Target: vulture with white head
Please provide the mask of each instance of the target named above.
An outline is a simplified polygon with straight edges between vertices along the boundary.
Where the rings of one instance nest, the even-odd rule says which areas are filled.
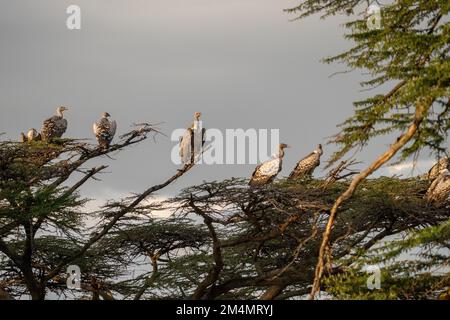
[[[315,150],[307,156],[299,161],[289,176],[289,179],[297,179],[301,177],[308,176],[312,176],[313,173],[316,167],[320,166],[320,158],[323,153],[322,146],[320,143]]]
[[[271,183],[282,169],[282,163],[285,153],[284,149],[290,147],[286,144],[282,143],[279,146],[279,150],[277,154],[267,161],[262,163],[256,167],[249,182],[249,186],[253,187],[265,185]]]
[[[68,110],[68,108],[63,106],[59,106],[56,111],[56,115],[49,118],[44,121],[41,134],[42,140],[51,140],[55,138],[61,138],[65,132],[67,128],[67,120],[63,116],[64,111]]]
[[[206,129],[202,127],[202,122],[200,121],[201,113],[199,112],[195,112],[194,117],[194,121],[191,127],[187,128],[185,134],[180,138],[179,145],[179,153],[181,160],[182,164],[187,164],[195,162],[195,157],[201,153],[205,142],[205,135]]]
[[[105,111],[102,115],[101,119],[93,124],[93,131],[99,144],[100,148],[104,149],[108,149],[113,138],[116,132],[117,125],[115,120],[111,121],[109,120],[110,114]]]

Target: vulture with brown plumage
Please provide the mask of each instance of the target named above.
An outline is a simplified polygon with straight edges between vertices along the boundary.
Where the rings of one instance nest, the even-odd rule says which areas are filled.
[[[311,153],[307,156],[299,161],[289,176],[289,179],[296,179],[307,176],[312,176],[313,173],[316,167],[320,166],[320,158],[323,153],[322,146],[320,143],[317,148]]]
[[[446,169],[450,170],[450,156],[449,156],[441,158],[429,171],[428,174],[428,179],[432,181],[436,179],[439,175],[442,170]]]
[[[46,119],[43,124],[41,135],[43,140],[47,141],[56,138],[61,138],[65,132],[67,128],[67,120],[63,116],[64,111],[69,109],[66,107],[62,106],[57,108],[55,115],[50,118]]]
[[[427,189],[426,197],[429,203],[439,204],[438,205],[446,203],[448,201],[450,194],[450,171],[447,169],[443,169],[440,173],[436,179],[432,183],[428,190]]]
[[[111,121],[108,119],[111,115],[107,112],[103,112],[101,119],[93,124],[93,131],[95,135],[101,149],[108,149],[115,135],[117,126],[116,121]]]

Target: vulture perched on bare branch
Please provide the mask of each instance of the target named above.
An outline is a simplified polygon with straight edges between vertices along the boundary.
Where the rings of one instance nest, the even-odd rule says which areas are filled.
[[[202,127],[202,122],[200,121],[201,113],[199,112],[195,112],[194,117],[194,121],[192,125],[186,131],[184,135],[180,137],[179,146],[179,153],[181,160],[182,164],[194,163],[196,159],[194,158],[201,153],[205,142],[205,135],[206,129]]]
[[[307,156],[299,161],[296,166],[290,174],[288,179],[297,179],[301,177],[308,176],[312,176],[313,173],[316,167],[320,166],[320,158],[323,153],[322,146],[320,143],[315,150]]]
[[[428,179],[432,181],[436,179],[439,175],[442,170],[446,169],[450,170],[450,156],[449,156],[441,158],[429,171],[428,174]]]
[[[445,203],[448,199],[450,195],[450,173],[448,169],[443,169],[440,173],[437,178],[433,181],[426,194],[428,202],[437,204],[441,204]]]
[[[39,141],[41,140],[41,136],[34,127],[27,132],[27,135],[26,135],[22,132],[21,131],[20,138],[20,142],[24,142]]]
[[[256,167],[254,171],[250,180],[249,185],[253,187],[265,185],[271,183],[282,169],[282,164],[283,158],[285,154],[284,149],[290,147],[286,144],[282,143],[279,146],[278,154],[274,155],[271,159],[262,163]]]
[[[105,111],[102,115],[101,119],[93,124],[93,131],[95,135],[101,149],[108,149],[113,138],[116,132],[117,125],[115,120],[111,121],[109,120],[110,114]]]
[[[49,118],[44,121],[41,135],[43,140],[50,140],[56,138],[61,138],[65,132],[67,128],[67,120],[63,118],[63,112],[69,109],[63,106],[59,106],[56,111],[56,115]]]

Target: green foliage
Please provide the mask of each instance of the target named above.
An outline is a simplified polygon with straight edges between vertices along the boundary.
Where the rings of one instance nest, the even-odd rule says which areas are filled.
[[[205,183],[185,189],[177,197],[161,203],[151,203],[135,206],[126,215],[114,220],[134,200],[126,199],[108,203],[97,212],[89,212],[83,207],[86,201],[77,194],[76,189],[62,183],[76,167],[66,161],[66,155],[82,148],[67,140],[56,146],[57,152],[44,153],[41,143],[16,144],[8,142],[1,145],[0,162],[2,179],[0,185],[0,288],[15,298],[29,293],[33,299],[43,299],[49,292],[71,298],[85,298],[88,292],[93,298],[148,299],[200,298],[215,299],[297,298],[306,295],[312,280],[321,238],[334,199],[348,187],[349,182],[344,180],[328,183],[320,179],[279,180],[268,186],[249,188],[247,179],[233,179]],[[342,206],[331,239],[333,257],[342,261],[341,265],[330,265],[327,291],[336,298],[427,298],[430,290],[444,289],[442,276],[418,271],[443,265],[448,256],[439,250],[422,261],[398,263],[397,257],[410,248],[421,247],[428,248],[438,242],[444,247],[448,231],[449,209],[444,206],[438,207],[430,206],[423,197],[430,182],[417,178],[405,179],[383,177],[365,181],[352,198]],[[389,291],[366,292],[362,287],[365,280],[353,263],[367,251],[389,236],[399,237],[409,230],[423,229],[419,238],[410,238],[407,246],[396,248],[394,244],[384,251],[371,256],[372,262],[391,261],[392,269],[383,270],[384,283],[389,284]],[[78,265],[82,272],[82,293],[69,290],[66,285],[68,264]],[[153,216],[161,210],[172,214],[162,220]],[[87,178],[94,171],[86,171]],[[105,229],[113,221],[113,228]],[[447,228],[439,227],[445,221]]]
[[[366,145],[371,138],[382,135],[401,133],[412,123],[417,105],[426,98],[433,100],[431,107],[427,108],[425,119],[409,144],[402,151],[401,160],[419,152],[424,148],[428,148],[434,152],[441,153],[446,151],[445,145],[450,125],[449,95],[450,91],[450,64],[449,53],[450,33],[449,14],[450,6],[448,0],[397,0],[381,6],[382,20],[381,28],[374,30],[368,28],[364,11],[367,7],[367,2],[360,0],[349,1],[345,0],[303,0],[300,5],[287,11],[296,14],[300,14],[299,18],[320,12],[324,17],[337,14],[346,14],[353,18],[358,13],[357,19],[344,24],[348,31],[346,38],[354,44],[352,48],[340,54],[326,59],[326,63],[337,62],[345,63],[351,69],[361,69],[367,71],[369,78],[360,84],[366,89],[391,86],[384,94],[377,94],[364,100],[355,102],[355,114],[340,125],[341,131],[332,142],[336,143],[340,148],[331,159],[330,164],[342,157],[354,147]]]
[[[141,125],[139,130],[133,130],[124,136],[120,142],[106,150],[79,141],[68,139],[56,139],[50,143],[39,141],[21,143],[9,141],[0,141],[0,290],[9,297],[20,297],[24,295],[30,295],[32,299],[43,299],[51,292],[61,295],[80,296],[67,288],[66,281],[67,277],[66,268],[70,265],[76,265],[80,267],[83,277],[81,285],[86,292],[91,292],[94,298],[102,297],[110,298],[109,285],[116,279],[125,275],[129,261],[125,262],[122,257],[112,255],[120,252],[121,247],[113,248],[109,253],[99,244],[99,240],[110,231],[125,213],[132,212],[141,201],[136,201],[135,205],[123,208],[122,204],[127,201],[118,201],[115,206],[110,204],[98,212],[88,212],[85,205],[88,200],[79,196],[78,188],[107,166],[100,166],[88,170],[81,168],[87,161],[145,140],[148,133],[157,132],[150,126]],[[81,174],[81,179],[71,184],[67,180],[76,173]],[[121,214],[111,218],[109,214],[117,211]],[[146,228],[145,223],[140,228]]]
[[[450,219],[438,225],[427,227],[421,230],[409,233],[405,238],[387,242],[378,247],[364,252],[360,252],[357,258],[348,258],[338,261],[344,265],[341,273],[328,277],[325,282],[327,292],[339,299],[438,299],[441,293],[448,291],[450,287],[449,257],[450,247]],[[368,277],[367,273],[363,271],[363,266],[376,265],[381,268],[381,285],[379,289],[369,289],[366,282]]]
[[[34,299],[44,299],[49,292],[66,295],[72,293],[65,285],[67,264],[78,264],[83,271],[82,290],[94,299],[112,297],[128,299],[195,298],[212,299],[299,298],[309,292],[323,232],[334,200],[349,186],[349,181],[338,181],[330,184],[314,179],[291,181],[282,180],[260,188],[249,188],[246,180],[236,179],[207,183],[185,189],[180,195],[163,204],[140,205],[150,194],[163,188],[189,170],[181,170],[165,183],[151,187],[140,195],[108,203],[97,212],[86,212],[84,205],[88,201],[77,194],[77,189],[105,167],[81,169],[87,161],[145,140],[146,134],[158,131],[145,124],[121,136],[122,141],[106,150],[68,139],[59,139],[50,144],[43,142],[19,143],[0,140],[0,290],[16,298],[28,294]],[[370,30],[363,15],[354,15],[366,8],[366,0],[303,0],[299,6],[288,11],[301,17],[321,13],[323,17],[343,13],[352,18],[345,26],[353,46],[350,50],[326,59],[328,63],[343,62],[351,69],[363,69],[370,77],[361,83],[364,89],[392,87],[389,91],[355,102],[355,114],[340,125],[341,130],[334,140],[341,148],[331,157],[330,165],[354,148],[367,145],[372,137],[403,133],[414,121],[418,110],[425,110],[425,116],[409,144],[402,151],[401,160],[426,148],[443,153],[450,125],[449,108],[450,72],[449,45],[450,41],[448,15],[450,4],[447,0],[396,0],[382,7],[382,29]],[[430,182],[416,178],[406,179],[382,177],[363,182],[353,197],[341,206],[332,234],[329,253],[338,261],[327,266],[324,290],[333,298],[358,299],[404,299],[435,298],[449,287],[448,264],[450,209],[445,205],[435,208],[423,199]],[[361,267],[372,264],[382,265],[382,286],[380,290],[367,290],[367,274],[361,273]],[[174,210],[169,219],[155,219],[151,214],[159,209]],[[84,177],[71,187],[67,182],[74,172],[81,172]]]
[[[330,204],[348,186],[348,182],[337,182],[325,188],[322,180],[307,179],[295,181],[280,180],[271,185],[256,189],[247,189],[245,180],[233,179],[224,181],[207,183],[186,189],[171,202],[178,204],[177,214],[184,216],[197,215],[210,217],[219,238],[224,266],[213,286],[202,297],[210,299],[259,299],[263,292],[272,286],[281,284],[285,291],[280,297],[301,297],[306,294],[313,277],[320,240],[327,217]],[[417,178],[405,179],[383,177],[365,181],[357,193],[342,208],[332,236],[332,249],[334,258],[354,260],[354,255],[371,248],[382,240],[394,236],[399,236],[408,231],[449,221],[449,209],[430,207],[423,197],[429,182]],[[183,290],[178,293],[177,297],[189,296],[206,276],[206,272],[213,269],[217,259],[205,249],[201,254],[192,253],[176,259],[164,270],[171,275],[166,287],[173,285],[175,279],[183,284]],[[374,298],[370,296],[344,294],[341,290],[342,286],[333,284],[328,292],[339,298]],[[367,276],[354,277],[346,283],[352,289],[366,283]],[[336,265],[329,270],[329,274],[341,274],[344,266]],[[410,282],[424,281],[420,278],[411,276]],[[401,265],[410,271],[411,265]],[[161,276],[161,283],[169,279]]]

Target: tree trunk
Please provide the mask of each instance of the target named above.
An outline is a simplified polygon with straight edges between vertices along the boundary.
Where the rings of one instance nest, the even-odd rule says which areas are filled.
[[[23,266],[22,271],[24,277],[25,283],[30,295],[31,295],[32,300],[44,300],[45,298],[45,286],[42,286],[37,282],[35,277],[32,271],[31,267]]]
[[[337,198],[330,212],[329,218],[323,237],[322,243],[320,248],[318,260],[315,272],[315,276],[311,292],[309,298],[314,299],[315,295],[319,289],[324,267],[325,254],[329,248],[329,241],[331,233],[337,213],[339,207],[353,195],[360,183],[366,179],[370,175],[393,157],[399,150],[405,146],[416,133],[419,127],[432,104],[434,100],[430,97],[427,97],[417,102],[414,119],[408,129],[395,143],[391,145],[390,149],[385,152],[381,155],[366,169],[354,177],[348,189]]]

